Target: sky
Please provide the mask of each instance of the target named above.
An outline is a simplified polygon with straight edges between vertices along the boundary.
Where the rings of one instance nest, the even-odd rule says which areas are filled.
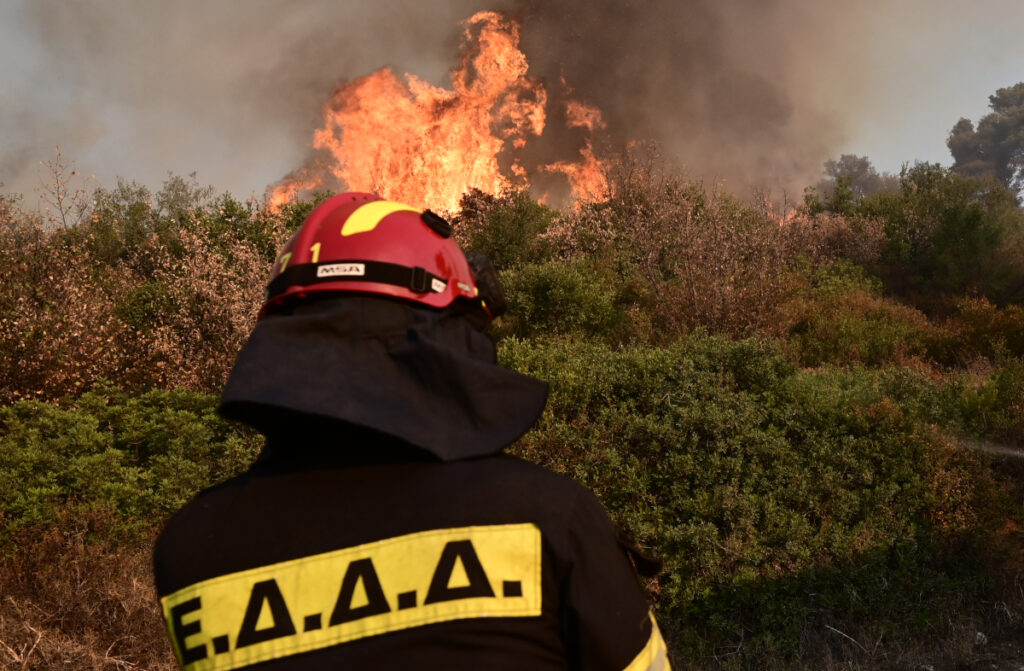
[[[862,113],[845,119],[845,139],[840,145],[840,152],[868,155],[879,169],[896,172],[903,163],[918,160],[948,164],[953,161],[944,142],[951,128],[961,117],[976,121],[989,112],[988,97],[998,89],[1024,81],[1024,2],[987,0],[970,3],[936,0],[931,8],[897,0],[867,23],[861,36],[871,56],[857,84],[874,103]],[[856,51],[858,46],[846,42],[843,51]],[[911,28],[920,22],[920,31]]]
[[[863,0],[848,7],[807,0],[566,0],[558,3],[535,0],[378,0],[374,2],[302,0],[249,0],[245,2],[116,0],[0,0],[0,192],[24,194],[26,207],[36,202],[43,171],[40,162],[54,158],[56,148],[79,171],[83,187],[113,187],[120,176],[157,189],[169,174],[188,175],[240,198],[257,197],[304,161],[324,103],[338,85],[387,65],[442,86],[458,52],[460,21],[480,9],[506,10],[523,22],[523,48],[538,76],[551,86],[560,78],[607,113],[611,134],[620,140],[653,138],[688,174],[755,185],[759,180],[793,190],[815,181],[825,160],[849,153],[868,156],[879,170],[898,172],[902,164],[919,160],[950,164],[945,136],[960,117],[979,120],[995,90],[1024,80],[1024,0]]]

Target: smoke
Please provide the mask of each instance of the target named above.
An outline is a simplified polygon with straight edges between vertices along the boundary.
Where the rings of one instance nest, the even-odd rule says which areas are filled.
[[[387,65],[440,81],[451,64],[459,21],[486,4],[479,0],[456,0],[444,3],[380,0],[373,3],[300,0],[249,0],[243,4],[184,0],[162,3],[139,3],[132,0],[97,0],[87,3],[67,3],[60,0],[17,0],[0,8],[0,55],[11,72],[0,79],[0,178],[5,190],[30,194],[38,184],[38,163],[53,157],[56,145],[82,172],[95,174],[99,183],[110,186],[118,175],[157,187],[169,173],[188,174],[198,170],[198,178],[241,197],[258,194],[303,160],[324,102],[340,80],[352,79]]]
[[[1024,13],[1020,0],[983,0],[971,5],[932,1],[829,3],[793,0],[452,0],[440,4],[397,0],[330,2],[314,0],[250,0],[245,3],[212,3],[201,0],[149,3],[121,0],[68,3],[57,0],[13,0],[0,9],[0,55],[9,69],[0,87],[0,178],[5,190],[30,191],[39,160],[49,159],[56,144],[80,169],[109,185],[116,174],[157,186],[167,174],[199,171],[199,179],[244,197],[274,182],[303,163],[323,105],[337,85],[389,65],[442,86],[457,53],[461,21],[482,8],[506,11],[520,21],[531,77],[541,79],[550,95],[549,124],[559,124],[563,101],[572,97],[602,109],[607,126],[606,147],[616,151],[632,140],[655,140],[663,156],[692,177],[719,184],[743,197],[756,187],[797,195],[820,176],[822,162],[852,148],[847,144],[853,134],[880,129],[897,138],[924,124],[907,113],[916,103],[949,100],[951,76],[970,79],[961,62],[978,52],[991,63],[1014,51]],[[573,158],[582,138],[575,128],[536,147],[536,165]],[[927,130],[943,154],[946,132],[971,109],[959,109]],[[987,85],[977,97],[980,106],[996,87]]]
[[[542,0],[520,0],[517,13],[524,19],[523,47],[537,73],[549,81],[566,80],[575,90],[573,95],[603,110],[614,148],[634,139],[654,139],[664,156],[693,177],[715,183],[741,195],[754,188],[797,193],[819,173],[822,163],[842,141],[842,120],[821,103],[822,83],[808,79],[807,62],[828,57],[806,2],[746,0],[651,0],[647,2],[597,3],[581,0],[553,3]],[[848,26],[860,22],[847,9],[831,8],[828,19]]]
[[[532,74],[548,81],[554,109],[559,104],[557,82],[565,80],[574,90],[572,95],[603,110],[613,149],[635,139],[657,141],[663,156],[690,175],[744,196],[757,189],[799,198],[804,187],[819,180],[824,161],[852,151],[864,153],[865,139],[871,136],[889,171],[917,159],[949,161],[942,144],[950,128],[965,111],[964,97],[982,105],[1003,71],[1017,78],[997,85],[1007,86],[1024,78],[1024,61],[1017,46],[1024,19],[1024,4],[1016,0],[983,0],[970,6],[955,2],[863,0],[857,3],[828,3],[798,0],[517,0],[514,11],[523,23],[522,48],[530,58]],[[935,148],[929,155],[914,154],[904,139]],[[894,159],[887,150],[900,146],[904,153]]]

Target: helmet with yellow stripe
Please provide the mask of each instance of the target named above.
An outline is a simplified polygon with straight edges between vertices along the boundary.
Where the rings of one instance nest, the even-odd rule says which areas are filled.
[[[492,265],[483,255],[464,255],[451,236],[453,231],[447,221],[432,212],[385,200],[373,194],[352,192],[334,196],[316,207],[284,247],[273,266],[266,301],[260,313],[260,319],[281,310],[298,300],[319,295],[353,293],[387,296],[435,308],[445,308],[460,300],[483,309],[489,320],[505,311],[505,302]]]

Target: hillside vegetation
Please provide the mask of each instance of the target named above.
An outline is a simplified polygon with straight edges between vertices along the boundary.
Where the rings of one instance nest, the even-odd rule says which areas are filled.
[[[1012,632],[1024,616],[1024,462],[1012,456],[1024,435],[1024,213],[1006,187],[925,164],[906,169],[893,189],[866,196],[842,180],[786,217],[628,159],[615,171],[613,197],[560,212],[521,194],[467,194],[452,219],[462,246],[491,255],[510,300],[510,313],[493,327],[503,364],[549,381],[553,392],[543,420],[511,451],[577,479],[595,491],[624,530],[664,562],[664,572],[647,584],[678,668],[904,668],[936,658],[956,659],[969,653],[976,631]],[[148,546],[163,520],[199,490],[246,467],[260,448],[260,436],[216,417],[217,392],[254,322],[274,253],[313,205],[297,202],[276,213],[172,176],[158,194],[128,182],[96,193],[73,225],[59,226],[22,211],[13,198],[0,199],[0,659],[12,668],[174,668],[149,581]]]

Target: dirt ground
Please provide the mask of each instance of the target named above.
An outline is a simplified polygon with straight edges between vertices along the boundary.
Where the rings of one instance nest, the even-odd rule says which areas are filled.
[[[965,661],[939,661],[934,664],[923,663],[917,666],[913,671],[1024,671],[1024,625],[995,637],[990,637],[980,632],[975,634],[975,644]]]

